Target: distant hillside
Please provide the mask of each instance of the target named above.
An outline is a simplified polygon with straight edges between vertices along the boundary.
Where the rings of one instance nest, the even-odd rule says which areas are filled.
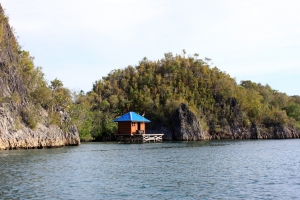
[[[70,92],[66,89],[62,87],[62,83],[57,79],[51,82],[50,87],[44,79],[44,75],[41,69],[34,66],[33,57],[30,56],[29,52],[22,50],[18,43],[8,22],[8,20],[0,4],[0,97],[0,149],[31,148],[54,147],[69,145],[78,145],[80,142],[76,127],[71,124],[70,119],[66,111],[67,105],[72,102]]]
[[[148,125],[148,131],[160,131],[162,126],[168,132],[169,138],[174,138],[174,126],[171,116],[181,103],[185,103],[199,121],[203,130],[209,133],[210,139],[227,138],[288,138],[299,137],[300,123],[300,96],[290,96],[272,89],[269,85],[263,85],[249,81],[242,81],[239,85],[229,74],[209,65],[210,59],[199,59],[197,53],[193,56],[186,56],[185,52],[181,55],[175,55],[167,52],[162,60],[152,61],[145,58],[135,67],[129,66],[124,69],[117,69],[94,83],[92,91],[86,94],[78,94],[73,110],[74,117],[81,123],[77,123],[81,137],[87,137],[102,138],[106,135],[113,133],[116,127],[112,120],[117,116],[127,111],[135,111],[146,116],[153,122]],[[86,119],[84,122],[78,119]],[[255,137],[252,131],[256,131]],[[80,109],[82,113],[78,114]]]

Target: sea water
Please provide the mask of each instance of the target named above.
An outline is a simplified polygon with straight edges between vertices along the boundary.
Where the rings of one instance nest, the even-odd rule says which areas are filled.
[[[296,199],[300,198],[300,139],[291,140],[230,140],[187,142],[174,142],[135,144],[98,143],[83,143],[79,146],[47,149],[17,150],[0,151],[0,199]]]

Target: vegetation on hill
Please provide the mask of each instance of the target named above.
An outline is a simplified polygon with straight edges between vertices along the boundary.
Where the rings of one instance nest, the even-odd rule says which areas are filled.
[[[154,123],[149,124],[148,128],[153,129],[159,124],[170,127],[172,123],[169,116],[180,103],[186,103],[189,107],[200,120],[202,126],[208,131],[212,133],[224,132],[234,126],[241,127],[250,127],[254,123],[266,129],[271,129],[275,126],[283,126],[296,127],[300,129],[300,96],[290,96],[272,89],[269,85],[263,85],[249,81],[242,81],[239,85],[229,74],[209,65],[210,59],[199,59],[197,53],[193,56],[186,56],[185,51],[182,55],[174,55],[171,53],[166,53],[163,59],[156,61],[151,61],[146,58],[142,59],[136,67],[129,66],[124,69],[117,69],[113,71],[105,77],[95,82],[91,91],[86,94],[81,93],[74,95],[74,103],[70,108],[70,112],[82,138],[94,138],[99,139],[113,133],[116,129],[116,125],[112,122],[114,118],[128,111],[135,111],[141,114],[145,112],[147,117]]]

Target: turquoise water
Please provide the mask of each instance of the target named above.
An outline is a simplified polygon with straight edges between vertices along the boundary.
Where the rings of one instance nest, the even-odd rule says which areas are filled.
[[[0,199],[298,199],[300,195],[300,139],[292,140],[248,140],[244,141],[232,140],[168,143],[132,144],[98,143],[84,143],[77,147],[68,147],[53,149],[22,150],[0,151]]]

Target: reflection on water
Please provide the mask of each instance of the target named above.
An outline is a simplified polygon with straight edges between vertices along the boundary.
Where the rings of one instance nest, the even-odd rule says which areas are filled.
[[[190,142],[138,144],[92,143],[84,143],[78,147],[67,147],[55,149],[22,150],[0,151],[0,199],[256,199],[291,199],[299,197],[300,177],[299,168],[300,164],[299,151],[300,140],[251,140],[247,141],[229,140]]]

